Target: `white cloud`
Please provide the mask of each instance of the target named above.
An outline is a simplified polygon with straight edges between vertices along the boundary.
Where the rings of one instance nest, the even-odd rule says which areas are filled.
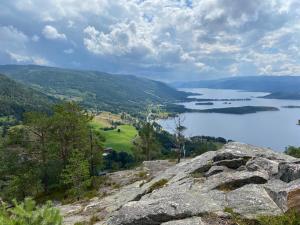
[[[300,4],[298,0],[269,0],[265,1],[257,0],[246,1],[240,0],[121,0],[114,1],[104,0],[57,0],[53,1],[25,0],[16,0],[6,4],[8,8],[16,11],[20,18],[31,18],[38,21],[44,28],[42,32],[45,38],[53,40],[69,40],[64,42],[47,42],[33,38],[34,33],[29,34],[32,41],[28,43],[26,35],[23,41],[17,41],[18,45],[13,49],[26,48],[36,40],[35,47],[43,44],[49,48],[55,48],[56,43],[63,46],[56,51],[72,54],[76,48],[76,54],[72,55],[72,60],[81,62],[81,66],[88,67],[98,59],[100,64],[111,65],[111,70],[122,72],[138,73],[142,71],[146,73],[159,72],[172,74],[177,73],[203,75],[233,75],[247,73],[249,68],[254,69],[250,73],[263,74],[280,74],[297,73],[300,62],[300,55],[299,51],[300,41],[299,23],[300,15]],[[84,50],[91,52],[87,55],[93,59],[88,62],[82,62],[87,52],[79,53]],[[12,31],[22,36],[22,31]]]
[[[1,49],[5,51],[7,50],[24,49],[29,39],[24,33],[20,31],[16,28],[12,26],[4,26],[0,27],[0,39]]]
[[[7,53],[11,59],[18,63],[29,63],[39,65],[49,65],[50,63],[45,59],[41,57],[37,56],[29,56],[20,54],[7,51]]]
[[[46,25],[43,29],[42,34],[43,34],[45,38],[52,40],[60,39],[62,40],[66,40],[67,38],[65,34],[63,33],[59,33],[56,28],[50,25]]]

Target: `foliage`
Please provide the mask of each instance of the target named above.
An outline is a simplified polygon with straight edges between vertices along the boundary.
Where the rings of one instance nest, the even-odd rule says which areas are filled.
[[[104,157],[104,170],[112,170],[127,169],[134,165],[135,165],[135,161],[132,155],[122,151],[120,152],[112,151],[111,153]]]
[[[0,67],[0,71],[8,76],[31,86],[43,92],[64,100],[80,101],[85,106],[93,109],[97,111],[102,110],[112,112],[129,112],[133,115],[139,115],[149,103],[160,104],[172,103],[186,98],[187,94],[174,89],[161,82],[136,77],[127,75],[114,75],[92,71],[79,71],[49,67],[35,66],[24,66],[9,65]]]
[[[62,174],[62,182],[70,187],[70,193],[76,197],[80,197],[90,184],[89,164],[87,160],[85,159],[84,154],[83,152],[78,150],[74,150],[71,154],[70,158],[66,167],[63,171]]]
[[[106,147],[110,147],[117,151],[125,151],[131,154],[133,146],[133,141],[136,137],[138,133],[136,129],[131,125],[122,125],[117,127],[118,128],[113,130],[107,131],[102,131],[101,134],[105,137],[104,146]],[[118,129],[120,129],[120,132],[118,132]]]
[[[23,203],[18,203],[14,200],[14,207],[7,209],[7,205],[0,206],[0,224],[7,225],[62,225],[62,218],[58,209],[54,208],[50,202],[47,202],[44,206],[38,207],[34,201],[30,198],[26,198]]]
[[[296,158],[300,158],[300,148],[294,147],[295,146],[290,146],[285,150],[285,154],[292,156]]]
[[[300,223],[300,214],[295,211],[291,211],[287,213],[282,215],[276,216],[262,216],[258,218],[259,225],[299,225]]]
[[[135,150],[135,156],[136,156],[138,160],[151,160],[158,156],[160,153],[160,146],[158,142],[157,143],[156,133],[153,124],[152,124],[148,122],[143,124],[139,131],[139,136],[135,142],[135,147],[134,152]]]
[[[149,189],[149,193],[153,192],[153,191],[161,188],[167,184],[168,182],[168,180],[166,179],[162,179],[152,184]]]
[[[7,116],[13,116],[18,119],[21,119],[24,112],[34,111],[43,111],[50,112],[50,105],[55,102],[54,98],[48,97],[48,96],[14,81],[5,76],[0,74],[0,117]]]
[[[234,212],[235,211],[231,208],[225,208],[224,211],[230,214],[232,219],[234,223],[241,225],[299,225],[300,223],[300,214],[297,212],[293,210],[287,212],[281,215],[273,216],[275,215],[263,215],[254,220],[249,220],[242,217],[238,214]]]
[[[101,167],[103,149],[102,145],[103,137],[100,132],[94,131],[90,126],[91,116],[73,102],[56,105],[53,110],[53,114],[49,115],[45,113],[37,112],[26,113],[25,116],[24,124],[10,129],[7,135],[3,138],[3,142],[0,146],[0,196],[4,199],[10,201],[14,198],[21,200],[28,196],[37,197],[40,199],[48,199],[44,196],[50,194],[58,190],[61,192],[79,196],[81,191],[87,186],[90,177],[96,175]]]

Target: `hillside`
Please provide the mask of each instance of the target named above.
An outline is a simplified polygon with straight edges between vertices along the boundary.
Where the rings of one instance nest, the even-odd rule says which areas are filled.
[[[128,75],[115,75],[94,71],[85,71],[73,70],[50,67],[27,65],[29,66],[6,65],[0,67],[0,72],[5,74],[11,78],[29,85],[38,90],[60,99],[69,99],[81,102],[85,106],[99,110],[118,112],[126,111],[132,113],[138,113],[146,107],[149,103],[162,104],[168,104],[176,101],[185,99],[187,94],[176,90],[161,82],[151,80]]]
[[[204,88],[227,89],[234,89],[252,91],[265,92],[269,92],[273,93],[267,98],[290,99],[300,99],[300,76],[250,76],[248,77],[241,77],[227,78],[215,80],[210,80],[191,82],[178,83],[174,83],[173,86],[180,88]]]
[[[0,74],[0,117],[12,115],[17,118],[21,118],[23,113],[29,111],[46,111],[50,109],[50,105],[55,102],[54,98],[49,97],[44,94],[32,89],[12,80],[5,76]]]
[[[210,151],[191,159],[187,159],[179,164],[173,165],[166,160],[150,161],[144,162],[142,167],[131,170],[113,173],[108,175],[108,179],[118,184],[118,190],[109,189],[104,196],[74,204],[64,205],[60,207],[64,217],[64,224],[71,225],[77,222],[96,220],[98,225],[187,225],[213,225],[236,224],[252,225],[295,224],[299,223],[275,223],[271,220],[267,223],[259,223],[253,219],[262,220],[261,215],[266,219],[270,219],[276,215],[281,215],[289,210],[295,210],[299,212],[300,206],[300,174],[299,162],[296,158],[266,149],[235,142],[231,142],[218,151]],[[138,175],[144,173],[148,174],[144,178]]]

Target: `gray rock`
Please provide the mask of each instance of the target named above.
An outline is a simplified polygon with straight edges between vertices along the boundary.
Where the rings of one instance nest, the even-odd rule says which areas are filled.
[[[244,157],[261,157],[272,160],[294,162],[295,158],[282,153],[274,152],[273,150],[266,148],[257,147],[250,145],[237,142],[231,142],[223,147],[220,151],[219,149],[219,154],[223,154],[227,153],[233,154],[235,158]],[[227,159],[229,158],[224,158]]]
[[[189,218],[181,220],[172,221],[160,224],[163,225],[204,225],[206,224],[202,221],[200,217],[191,217],[193,218]]]
[[[209,171],[205,173],[205,177],[208,177],[222,172],[229,171],[229,169],[227,167],[223,166],[212,166],[209,170]]]
[[[269,177],[266,172],[254,171],[255,172],[243,171],[238,171],[236,172],[225,172],[214,175],[208,178],[204,183],[202,187],[203,190],[207,190],[218,189],[226,191],[228,191],[236,189],[248,184],[262,184],[266,183],[269,178]]]
[[[278,173],[278,169],[279,163],[276,161],[275,161],[260,157],[257,157],[252,159],[247,162],[246,167],[249,171],[260,171],[264,170],[267,171],[270,176],[273,176],[277,174]]]
[[[107,225],[155,225],[174,220],[182,219],[199,215],[199,214],[212,213],[210,212],[222,211],[224,208],[225,197],[224,193],[217,191],[207,194],[192,193],[178,194],[174,193],[172,197],[158,199],[134,202],[131,202],[125,205],[114,215],[108,220]]]
[[[251,219],[261,215],[277,215],[282,213],[281,209],[277,205],[270,197],[266,191],[262,186],[254,184],[249,184],[251,185],[247,185],[228,193],[227,195],[228,207],[232,209],[235,212],[247,218]]]
[[[126,174],[126,182],[119,182],[126,186],[108,193],[108,196],[96,198],[85,203],[70,205],[62,207],[63,211],[65,224],[70,224],[81,221],[87,221],[94,215],[105,219],[95,224],[100,225],[151,225],[192,224],[219,225],[230,224],[230,218],[223,212],[226,207],[232,208],[235,212],[246,218],[254,218],[261,215],[277,215],[294,208],[300,212],[300,164],[295,158],[263,148],[234,142],[226,145],[221,149],[217,151],[205,153],[192,159],[183,160],[182,162],[171,167],[167,161],[145,162],[142,169],[150,174],[145,181],[140,181],[133,184],[126,184],[137,178],[138,170],[114,173],[112,177],[116,181]],[[166,184],[153,190],[152,185],[163,179],[167,180]],[[149,177],[154,178],[149,181]]]
[[[300,179],[293,181],[289,183],[286,183],[280,180],[273,179],[268,182],[265,186],[266,191],[267,191],[276,204],[285,212],[291,209],[298,210],[296,211],[300,212]]]
[[[283,162],[279,164],[279,173],[278,175],[281,180],[285,182],[290,182],[292,181],[300,178],[300,161],[292,163],[288,162]]]
[[[245,157],[241,158],[229,159],[217,161],[212,164],[215,166],[225,166],[231,169],[237,169],[242,166],[246,164],[246,162],[251,158]]]

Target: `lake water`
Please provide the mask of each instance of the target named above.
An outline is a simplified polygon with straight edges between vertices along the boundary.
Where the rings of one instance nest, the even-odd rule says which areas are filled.
[[[213,101],[214,105],[195,105],[195,102],[182,103],[186,108],[197,109],[222,108],[226,107],[249,106],[273,106],[279,108],[279,111],[269,111],[250,114],[241,115],[214,113],[185,113],[180,115],[184,119],[184,125],[187,129],[184,134],[187,136],[205,135],[207,136],[222,137],[236,141],[263,147],[269,147],[277,151],[283,151],[288,145],[296,146],[300,146],[300,126],[296,124],[300,118],[300,108],[284,108],[281,106],[300,106],[300,100],[287,100],[269,99],[257,98],[263,96],[269,93],[240,91],[234,90],[212,89],[202,89],[181,89],[179,90],[195,93],[192,97],[197,98],[229,99],[232,98],[251,98],[251,101],[232,101],[231,104],[226,104],[222,101]],[[157,121],[162,125],[162,127],[170,132],[174,131],[174,119],[169,119]],[[196,94],[202,94],[201,96]]]

